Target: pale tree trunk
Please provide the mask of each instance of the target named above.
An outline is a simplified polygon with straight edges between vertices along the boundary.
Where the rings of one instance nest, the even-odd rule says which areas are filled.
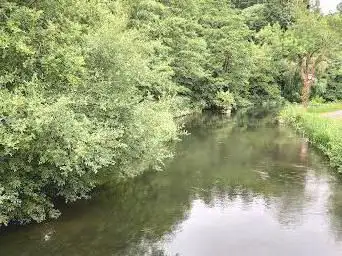
[[[302,103],[305,108],[307,108],[309,103],[311,91],[312,86],[314,85],[315,73],[316,59],[311,55],[309,54],[302,58],[301,69],[301,77],[303,85],[302,89],[301,96]]]

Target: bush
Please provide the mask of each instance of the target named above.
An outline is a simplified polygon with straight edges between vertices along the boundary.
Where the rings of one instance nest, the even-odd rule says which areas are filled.
[[[236,107],[236,103],[234,97],[234,95],[228,91],[218,91],[216,94],[216,98],[214,101],[217,107],[221,108],[224,111],[230,112],[232,109]]]
[[[78,1],[68,0],[54,1],[40,0],[35,2],[6,1],[0,11],[1,30],[0,53],[2,59],[0,85],[0,225],[11,222],[25,223],[33,221],[40,222],[48,218],[55,218],[60,214],[53,203],[56,198],[61,198],[68,202],[89,196],[89,192],[97,185],[106,171],[113,177],[134,177],[150,167],[157,169],[161,167],[164,159],[172,155],[169,149],[169,142],[177,138],[178,128],[173,118],[170,96],[160,85],[171,79],[168,71],[158,70],[158,77],[152,68],[151,43],[147,41],[136,31],[127,28],[125,17],[120,12],[120,7],[113,3],[113,9],[108,8],[107,1]],[[161,96],[153,97],[153,91],[158,91]]]

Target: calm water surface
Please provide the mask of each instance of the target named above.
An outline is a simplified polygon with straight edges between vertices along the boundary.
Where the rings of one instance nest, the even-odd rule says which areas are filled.
[[[203,115],[192,119],[188,128],[191,133],[178,144],[174,160],[167,164],[164,172],[149,173],[123,184],[110,184],[105,188],[95,193],[92,200],[80,202],[63,208],[63,215],[59,220],[42,224],[10,229],[0,233],[0,256],[25,255],[39,256],[52,255],[124,255],[217,256],[268,256],[296,255],[301,256],[325,256],[342,255],[342,182],[327,166],[326,161],[307,145],[305,141],[286,128],[272,125],[270,117],[263,118],[241,115],[231,120],[225,117]]]

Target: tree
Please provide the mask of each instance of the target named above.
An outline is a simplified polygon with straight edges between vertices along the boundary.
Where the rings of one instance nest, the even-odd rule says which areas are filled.
[[[342,2],[338,4],[336,8],[338,10],[336,11],[342,12]]]
[[[167,53],[173,73],[173,81],[185,90],[180,91],[180,95],[188,97],[194,102],[205,108],[216,107],[216,97],[218,92],[230,90],[233,94],[248,98],[248,83],[249,75],[248,69],[251,64],[249,51],[251,44],[248,40],[251,33],[238,12],[230,7],[225,0],[219,1],[207,0],[202,2],[196,1],[177,1],[167,2],[163,5],[151,1],[136,3],[140,7],[134,7],[132,16],[134,25],[143,26],[150,39],[162,41],[163,45],[168,49]],[[144,19],[136,20],[140,13],[144,13]]]
[[[320,96],[329,101],[342,100],[342,48],[340,42],[336,42],[336,46],[333,53],[329,59],[329,64],[326,68],[325,73],[321,76],[323,77],[322,81],[324,84],[324,90]],[[342,30],[340,29],[342,25],[342,17],[339,13],[335,15],[330,15],[326,16],[326,18],[330,27],[336,34],[337,38],[342,38]]]
[[[333,52],[335,48],[339,45],[339,41],[335,31],[333,31],[326,18],[315,12],[304,11],[302,10],[297,13],[297,18],[295,24],[288,29],[285,33],[285,44],[284,46],[287,52],[287,57],[298,63],[299,67],[299,70],[302,82],[301,99],[304,106],[308,105],[312,87],[315,83],[317,73],[317,69],[320,64],[327,61]]]

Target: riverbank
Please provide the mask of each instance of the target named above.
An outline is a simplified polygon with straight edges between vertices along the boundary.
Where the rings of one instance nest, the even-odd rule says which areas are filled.
[[[298,131],[302,132],[314,146],[321,150],[329,159],[332,167],[337,169],[339,173],[342,173],[342,116],[335,114],[342,109],[342,103],[332,103],[330,104],[312,105],[306,110],[302,107],[298,105],[291,105],[282,110],[280,114],[280,119],[284,122],[288,123]]]
[[[0,234],[1,255],[19,255],[34,256],[57,255],[128,256],[137,255],[194,255],[198,256],[219,255],[275,255],[279,256],[296,255],[313,255],[338,256],[342,249],[341,238],[342,217],[341,213],[342,187],[335,174],[329,171],[322,158],[316,151],[309,148],[302,154],[303,140],[287,127],[278,127],[273,125],[275,112],[265,116],[266,110],[251,109],[240,112],[230,118],[209,113],[190,117],[185,128],[190,132],[176,145],[174,159],[164,165],[165,172],[146,172],[139,176],[121,183],[108,184],[105,188],[95,190],[91,200],[79,200],[71,205],[60,206],[62,216],[56,220],[24,227],[11,227]]]

